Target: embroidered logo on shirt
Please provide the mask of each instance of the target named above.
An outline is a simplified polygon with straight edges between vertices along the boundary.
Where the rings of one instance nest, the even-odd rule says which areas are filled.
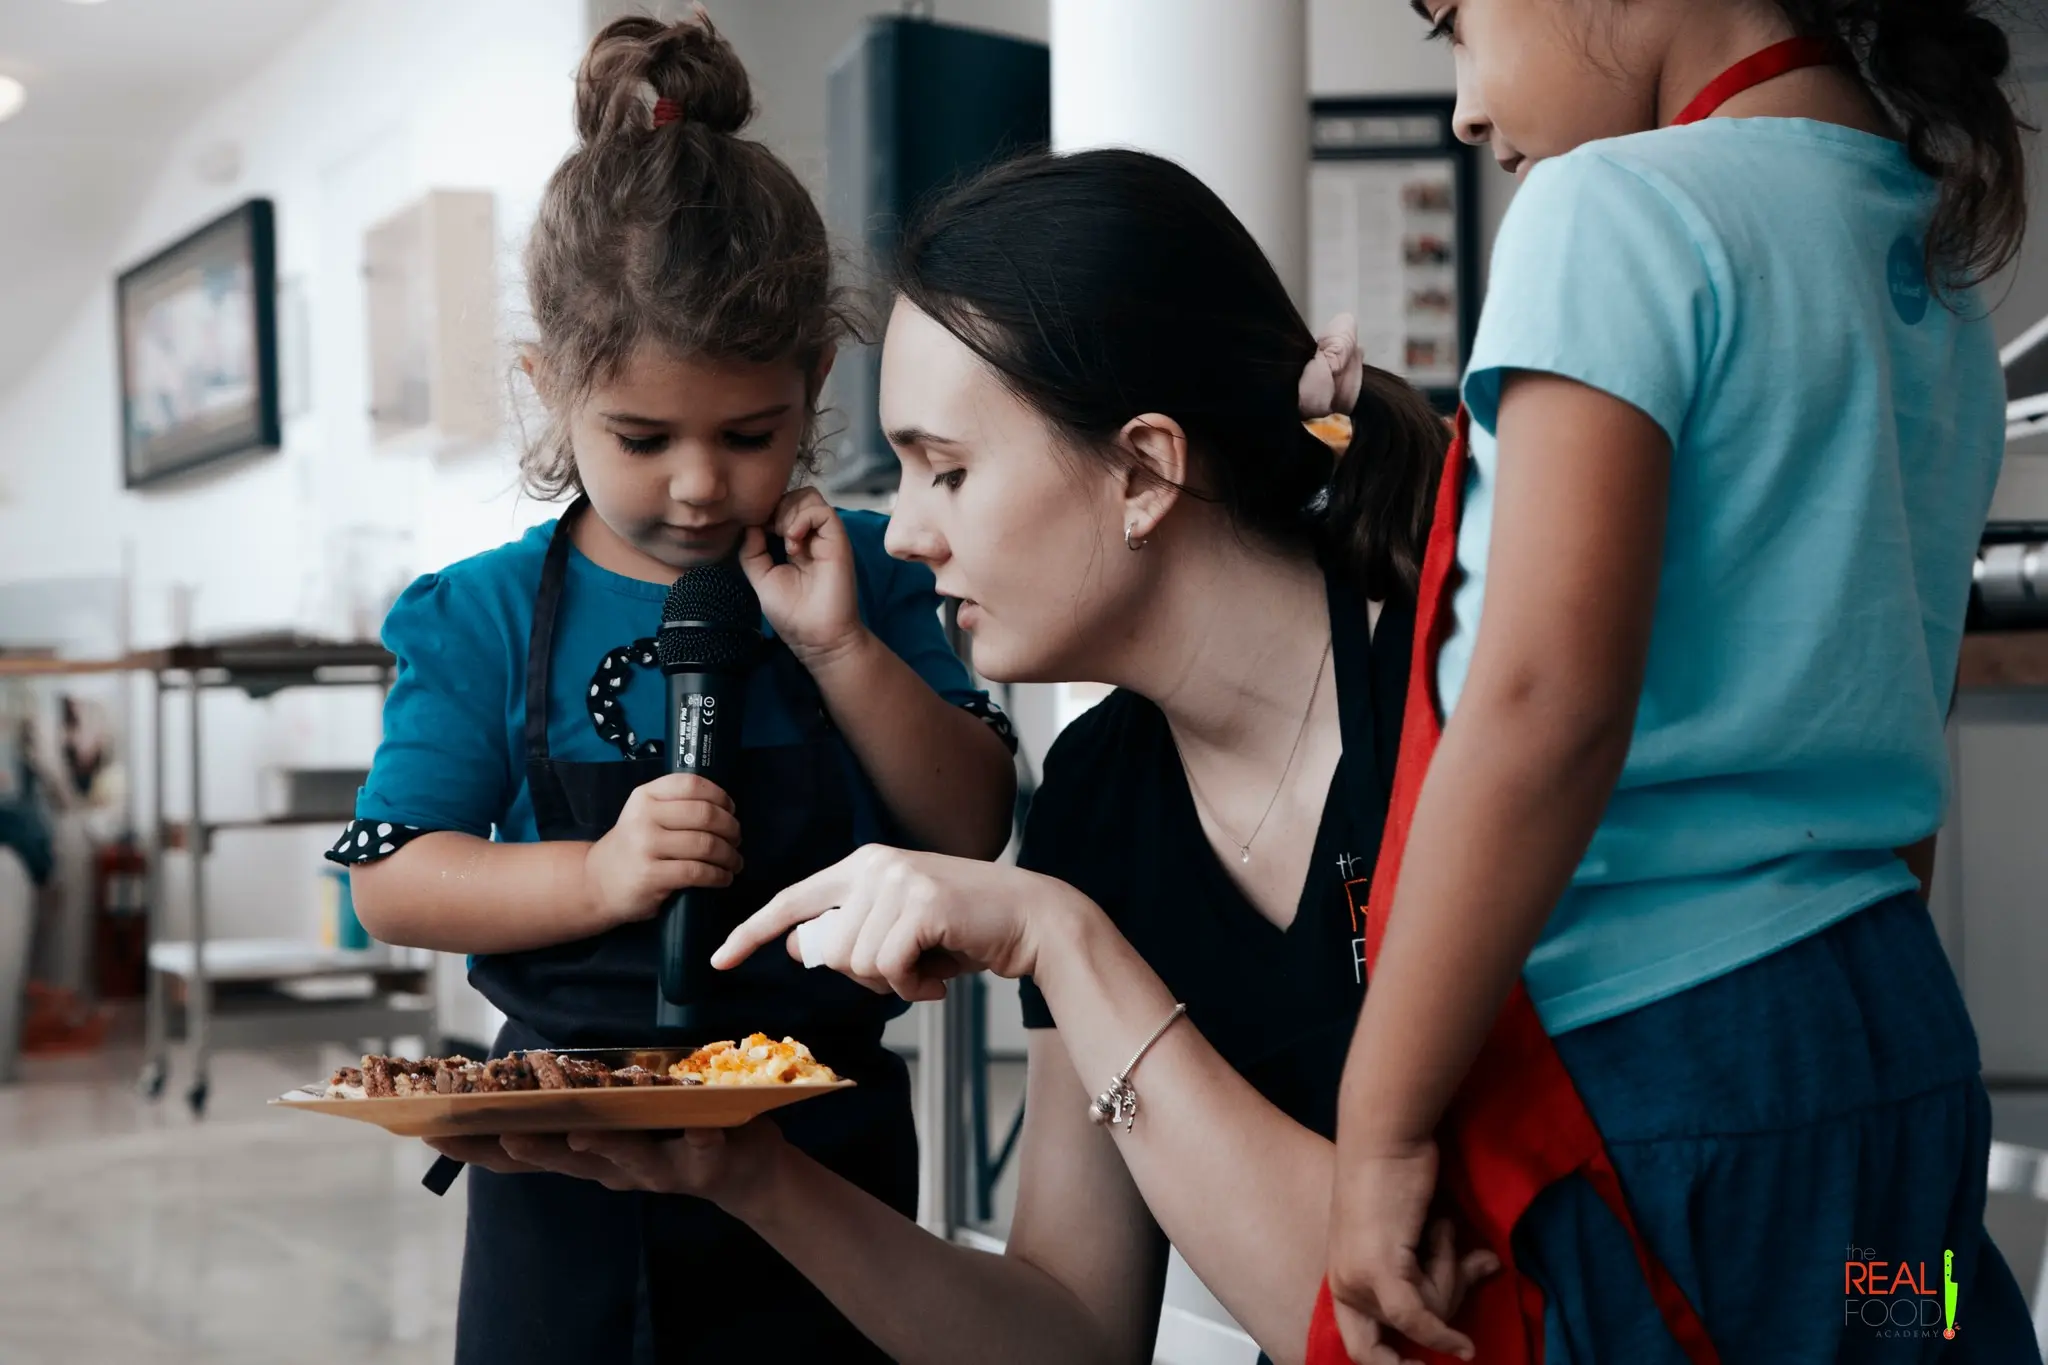
[[[1909,326],[1918,325],[1928,310],[1929,296],[1924,257],[1919,243],[1908,236],[1901,236],[1892,244],[1887,263],[1887,281],[1891,299],[1900,318]]]
[[[1354,876],[1358,869],[1364,865],[1361,859],[1347,852],[1338,857],[1337,866],[1345,879],[1343,887],[1351,917],[1352,938],[1351,943],[1355,981],[1362,986],[1365,982],[1365,931],[1367,916],[1369,876]]]

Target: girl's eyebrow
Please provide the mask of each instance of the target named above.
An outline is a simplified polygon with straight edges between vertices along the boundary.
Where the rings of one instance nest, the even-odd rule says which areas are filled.
[[[757,411],[724,419],[721,425],[734,425],[780,417],[792,410],[793,404],[784,403]],[[603,412],[599,415],[606,420],[618,424],[643,427],[666,427],[671,424],[665,420],[623,412]]]
[[[787,402],[750,413],[724,419],[722,425],[734,425],[780,417],[791,411],[793,405]]]

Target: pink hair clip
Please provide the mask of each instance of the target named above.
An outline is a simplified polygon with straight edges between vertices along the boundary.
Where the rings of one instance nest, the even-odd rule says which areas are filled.
[[[654,103],[652,113],[652,127],[659,129],[682,118],[683,110],[679,101],[666,97],[659,97]]]

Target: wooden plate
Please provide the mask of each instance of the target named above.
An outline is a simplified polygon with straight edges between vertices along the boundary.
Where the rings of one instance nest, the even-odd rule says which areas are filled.
[[[671,1130],[695,1127],[736,1127],[774,1109],[854,1086],[845,1080],[828,1083],[621,1087],[355,1099],[327,1099],[324,1084],[307,1086],[271,1101],[272,1105],[368,1122],[405,1137],[441,1137],[491,1133],[620,1130]],[[589,1057],[612,1066],[637,1065],[659,1070],[688,1053],[689,1049],[564,1050],[556,1055]]]
[[[406,1137],[439,1137],[490,1133],[738,1127],[763,1113],[824,1094],[853,1087],[852,1081],[831,1083],[672,1087],[619,1087],[604,1089],[505,1092],[405,1098],[327,1099],[322,1088],[297,1091],[270,1101],[273,1105],[367,1122]]]

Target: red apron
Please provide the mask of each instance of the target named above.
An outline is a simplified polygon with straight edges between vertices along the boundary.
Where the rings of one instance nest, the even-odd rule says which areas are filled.
[[[1694,1307],[1639,1234],[1604,1142],[1538,1016],[1525,986],[1518,981],[1438,1129],[1442,1191],[1462,1220],[1460,1250],[1492,1249],[1503,1268],[1474,1289],[1456,1323],[1473,1339],[1478,1365],[1540,1365],[1543,1358],[1544,1306],[1542,1291],[1516,1265],[1511,1233],[1542,1190],[1570,1174],[1584,1178],[1626,1230],[1661,1316],[1693,1365],[1718,1365],[1719,1357]],[[1469,418],[1461,409],[1454,441],[1445,460],[1418,591],[1417,623],[1400,753],[1379,859],[1370,885],[1372,909],[1391,907],[1416,802],[1443,728],[1435,692],[1438,656],[1451,627],[1456,540],[1468,452]],[[1760,51],[1716,78],[1681,114],[1677,123],[1695,122],[1741,91],[1789,71],[1832,62],[1833,50],[1817,40],[1795,39]],[[1308,1341],[1307,1365],[1347,1365],[1326,1280],[1319,1293]],[[1368,912],[1366,938],[1368,973],[1375,970],[1388,916]],[[1452,1362],[1455,1358],[1410,1345],[1406,1352],[1428,1361]]]

